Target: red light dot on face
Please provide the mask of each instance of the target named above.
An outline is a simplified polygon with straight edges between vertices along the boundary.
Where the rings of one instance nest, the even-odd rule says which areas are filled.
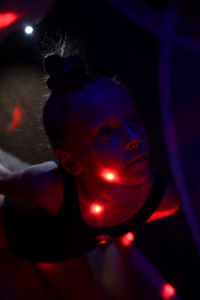
[[[133,242],[135,238],[132,232],[129,232],[127,233],[121,237],[121,241],[124,246],[130,246],[132,242]]]
[[[0,13],[0,29],[3,28],[10,26],[10,25],[16,21],[19,17],[16,13],[12,12],[8,12],[4,13]]]
[[[97,204],[92,204],[91,207],[91,212],[94,214],[99,214],[103,211],[103,207],[101,205]]]
[[[109,182],[109,181],[112,182],[118,182],[119,178],[117,172],[112,170],[105,169],[104,168],[101,172],[100,176],[105,180]]]
[[[175,295],[175,291],[174,287],[167,283],[165,284],[164,285],[162,289],[162,295],[163,299],[170,299]]]

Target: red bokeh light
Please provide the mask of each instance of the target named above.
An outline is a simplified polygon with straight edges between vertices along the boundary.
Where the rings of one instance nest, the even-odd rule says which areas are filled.
[[[127,233],[121,237],[121,241],[124,246],[130,246],[132,242],[133,242],[135,238],[133,233],[131,232],[129,232]]]
[[[102,213],[103,209],[103,206],[96,203],[95,203],[91,205],[91,213],[94,214],[98,214]]]
[[[165,283],[162,289],[162,295],[163,299],[170,299],[175,295],[175,291],[174,287],[167,283]]]
[[[14,23],[18,18],[19,20],[19,15],[17,13],[13,12],[7,12],[3,13],[0,13],[0,29],[3,28],[5,28],[9,26]]]
[[[98,243],[98,245],[102,245],[107,243],[107,241],[105,240],[100,240]]]
[[[12,132],[15,128],[19,127],[22,121],[23,117],[23,113],[22,109],[18,106],[15,106],[12,117],[12,119],[6,131],[6,133],[8,133]]]

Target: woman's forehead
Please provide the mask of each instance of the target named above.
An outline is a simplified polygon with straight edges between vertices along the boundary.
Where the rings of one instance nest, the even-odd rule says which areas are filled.
[[[113,82],[103,82],[105,83],[89,85],[82,90],[71,97],[70,106],[70,112],[74,115],[82,115],[88,117],[86,118],[92,117],[96,118],[97,117],[106,114],[104,115],[114,114],[122,111],[126,111],[130,109],[136,109],[133,100],[127,90],[117,85]]]

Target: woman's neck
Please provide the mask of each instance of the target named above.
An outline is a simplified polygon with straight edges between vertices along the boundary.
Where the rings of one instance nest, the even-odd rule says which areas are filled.
[[[155,175],[153,170],[151,169],[150,175],[147,181],[139,185],[125,185],[106,182],[102,181],[100,178],[93,175],[87,174],[76,176],[76,182],[80,207],[83,218],[91,225],[99,227],[103,227],[112,226],[119,224],[127,220],[131,217],[135,215],[144,204],[153,186],[155,179]],[[93,204],[99,205],[102,209],[102,211],[98,213],[92,213],[91,208]]]

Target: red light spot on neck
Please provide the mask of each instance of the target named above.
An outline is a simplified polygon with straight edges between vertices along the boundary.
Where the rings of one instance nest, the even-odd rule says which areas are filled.
[[[8,12],[4,13],[0,13],[0,29],[3,28],[7,27],[14,23],[19,17],[19,15],[17,13],[13,12]]]
[[[163,299],[170,299],[175,295],[175,291],[174,287],[167,283],[165,284],[164,285],[162,289],[162,295]]]
[[[127,233],[121,237],[121,241],[123,245],[128,247],[129,246],[130,246],[132,242],[133,242],[135,238],[132,232],[129,232]]]
[[[91,207],[91,213],[94,214],[98,215],[98,214],[102,213],[103,209],[103,206],[98,204],[92,204]]]

